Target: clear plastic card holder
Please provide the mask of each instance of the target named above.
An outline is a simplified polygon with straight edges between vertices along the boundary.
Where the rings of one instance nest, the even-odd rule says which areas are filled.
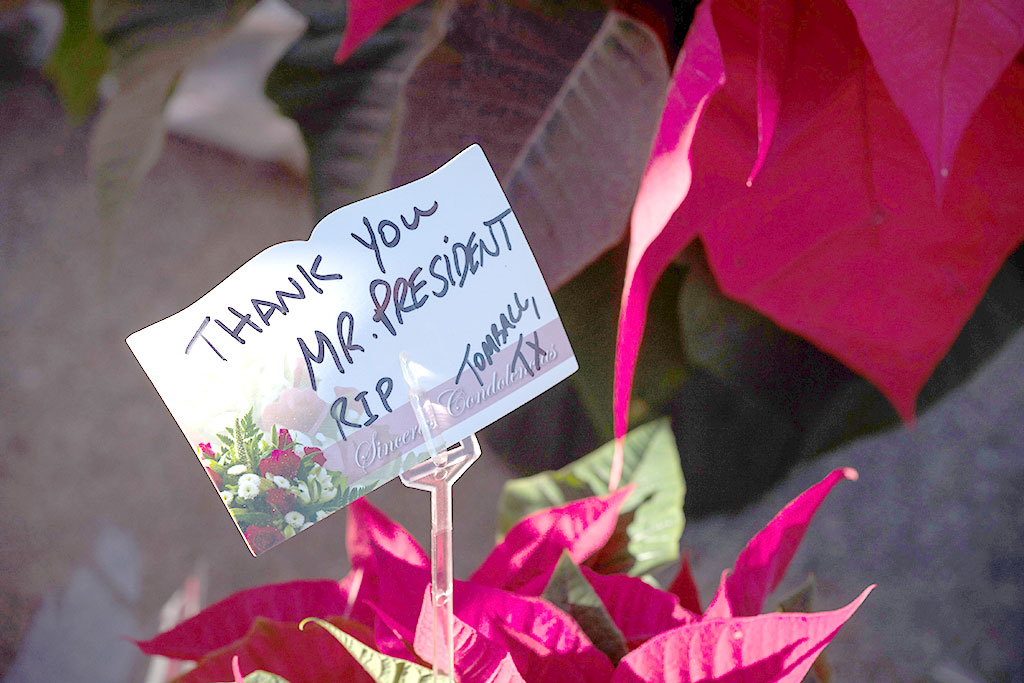
[[[431,590],[434,617],[433,670],[435,675],[444,674],[455,680],[453,631],[454,623],[453,607],[452,486],[480,455],[481,451],[475,434],[450,447],[444,443],[441,433],[445,410],[439,405],[430,401],[421,383],[423,372],[403,350],[400,356],[403,377],[409,388],[410,403],[423,436],[429,459],[403,472],[400,477],[405,486],[429,492],[431,497]]]

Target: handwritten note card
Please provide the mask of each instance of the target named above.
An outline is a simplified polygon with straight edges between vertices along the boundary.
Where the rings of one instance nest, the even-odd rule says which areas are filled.
[[[474,145],[428,177],[335,211],[317,224],[309,240],[280,243],[260,253],[187,309],[130,336],[127,341],[202,462],[253,554],[259,554],[428,458],[401,371],[399,354],[406,351],[431,408],[429,429],[450,445],[500,418],[573,373],[578,367],[549,293],[521,229],[481,149]]]

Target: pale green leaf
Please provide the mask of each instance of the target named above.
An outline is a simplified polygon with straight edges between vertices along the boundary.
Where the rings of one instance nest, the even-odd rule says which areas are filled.
[[[94,24],[111,50],[111,72],[117,91],[104,108],[94,127],[89,147],[89,165],[97,196],[97,206],[108,248],[117,236],[124,210],[143,178],[157,161],[164,139],[163,109],[177,79],[189,62],[219,38],[254,4],[255,0],[222,0],[218,2],[165,2],[161,0],[97,0],[94,5]]]
[[[598,570],[627,572],[638,577],[678,558],[678,546],[684,523],[683,506],[685,486],[673,434],[667,419],[662,419],[633,430],[626,437],[621,485],[634,484],[636,490],[626,499],[620,514],[621,528],[598,554],[587,562]],[[518,520],[536,511],[586,497],[608,493],[608,479],[615,444],[610,442],[595,451],[561,469],[507,482],[499,501],[499,535],[506,533]]]
[[[253,525],[260,526],[266,526],[271,523],[272,517],[266,513],[248,509],[238,508],[230,508],[230,511],[234,518],[243,529],[247,526]]]
[[[300,629],[304,630],[310,622],[327,630],[352,656],[377,683],[428,683],[435,681],[451,683],[451,679],[446,676],[440,676],[435,679],[432,671],[418,664],[382,654],[326,621],[318,618],[307,618],[300,623]]]

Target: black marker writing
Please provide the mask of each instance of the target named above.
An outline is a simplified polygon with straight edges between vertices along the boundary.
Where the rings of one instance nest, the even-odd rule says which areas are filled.
[[[202,338],[207,344],[221,360],[225,361],[227,360],[213,345],[203,334],[205,327],[209,324],[211,320],[210,316],[206,316],[195,334],[186,346],[185,353],[187,356],[191,351],[192,347],[199,338]]]
[[[241,333],[246,326],[250,326],[258,333],[262,333],[263,329],[251,321],[251,314],[242,314],[232,307],[228,307],[228,311],[237,317],[238,321],[234,328],[229,328],[225,323],[218,319],[213,320],[226,332],[240,344],[244,344],[247,342],[242,338]]]
[[[492,324],[489,332],[480,343],[480,351],[472,353],[472,345],[467,343],[463,359],[456,376],[455,383],[459,384],[464,371],[469,370],[480,385],[484,385],[479,373],[493,364],[493,356],[508,343],[509,331],[515,329],[522,318],[524,312],[528,310],[532,304],[536,317],[540,319],[535,297],[531,297],[525,301],[521,301],[519,293],[514,293],[513,301],[506,306],[506,310],[500,314],[497,322]],[[522,343],[522,335],[520,335],[520,347]]]
[[[431,297],[442,298],[457,288],[464,288],[471,277],[480,271],[490,259],[499,257],[506,250],[511,250],[511,242],[504,219],[511,213],[511,209],[506,209],[493,218],[482,222],[487,230],[479,235],[473,230],[464,241],[452,241],[446,234],[442,240],[448,247],[444,252],[436,254],[429,260],[426,270],[422,267],[415,267],[408,277],[400,277],[392,282],[378,278],[370,282],[368,292],[374,311],[373,320],[383,326],[391,336],[397,336],[399,327],[404,324],[406,316],[425,305]],[[428,284],[432,284],[432,289],[427,289]]]
[[[526,372],[532,377],[534,376],[534,371],[523,350],[524,341],[527,347],[531,348],[534,352],[534,362],[538,372],[541,368],[541,357],[547,355],[545,351],[541,348],[538,337],[538,332],[533,332],[533,341],[524,340],[524,334],[520,334],[519,340],[513,357],[513,361],[510,367],[514,373],[517,365],[521,362]]]
[[[326,355],[329,353],[338,371],[344,375],[345,370],[338,352],[339,348],[349,366],[355,363],[351,352],[356,351],[364,352],[364,348],[360,345],[353,343],[354,325],[354,317],[349,311],[343,311],[337,316],[336,326],[337,336],[339,344],[336,348],[329,336],[318,330],[313,331],[318,346],[316,353],[311,352],[308,345],[300,336],[296,338],[305,363],[312,388],[315,392],[317,385],[316,377],[313,368],[313,363],[322,364],[326,359]]]
[[[191,353],[198,338],[202,338],[213,352],[224,361],[228,359],[214,345],[204,332],[211,320],[216,323],[222,332],[239,344],[244,345],[247,340],[243,334],[248,327],[257,333],[261,333],[272,324],[274,315],[280,313],[282,317],[289,313],[289,301],[303,300],[307,298],[307,288],[320,295],[325,292],[319,283],[344,279],[341,273],[321,273],[320,269],[323,256],[316,255],[308,269],[299,263],[294,266],[306,284],[301,284],[299,280],[293,277],[286,277],[293,291],[280,290],[275,291],[273,299],[251,298],[252,313],[242,312],[230,305],[226,310],[235,318],[223,320],[207,316],[195,334],[186,346],[186,355]],[[253,314],[262,322],[262,327],[253,320]]]
[[[346,417],[350,400],[348,395],[339,396],[332,404],[329,412],[336,425],[343,440],[347,441],[346,427],[356,430],[363,427],[367,427],[375,423],[380,416],[374,412],[368,399],[369,392],[364,390],[355,394],[354,401],[361,404],[365,415],[362,422],[353,422]],[[394,381],[389,377],[385,376],[380,378],[376,384],[375,391],[376,400],[384,409],[388,413],[393,412],[388,400],[394,386]]]
[[[379,221],[375,229],[368,217],[363,217],[363,222],[367,235],[366,240],[354,232],[350,234],[359,244],[374,252],[378,268],[382,274],[386,274],[381,251],[381,245],[387,248],[392,248],[398,245],[401,239],[401,230],[395,222],[385,219]],[[419,227],[420,218],[434,215],[438,208],[438,202],[434,201],[430,208],[423,210],[417,207],[413,206],[413,217],[410,223],[401,213],[399,217],[404,229],[414,231]]]
[[[397,332],[388,315],[387,310],[390,302],[397,325],[404,324],[404,315],[422,307],[429,298],[427,294],[420,294],[420,290],[426,286],[427,282],[421,275],[422,267],[416,267],[407,278],[397,278],[392,286],[386,280],[376,279],[371,282],[369,288],[370,296],[374,306],[373,320],[383,324],[392,336],[396,336]]]

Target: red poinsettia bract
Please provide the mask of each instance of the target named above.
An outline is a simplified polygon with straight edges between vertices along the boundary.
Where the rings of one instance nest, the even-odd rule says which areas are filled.
[[[462,682],[682,682],[722,680],[799,682],[824,648],[867,596],[869,588],[845,608],[824,613],[760,613],[765,597],[777,587],[818,506],[837,482],[857,475],[852,469],[838,469],[791,502],[744,548],[703,615],[686,561],[669,591],[660,590],[633,576],[597,574],[584,564],[611,539],[622,504],[633,488],[544,510],[523,519],[506,536],[468,581],[456,583],[454,595],[456,670]],[[250,589],[229,597],[169,631],[137,644],[146,653],[197,661],[197,667],[179,679],[183,683],[233,681],[235,657],[239,672],[270,671],[293,683],[373,679],[335,638],[320,628],[299,629],[301,620],[317,616],[385,655],[426,665],[433,656],[433,618],[428,557],[408,533],[363,499],[349,506],[347,545],[353,569],[344,580],[299,581]],[[614,662],[570,615],[541,596],[561,557],[576,563],[626,643],[625,654]]]
[[[862,0],[704,0],[699,6],[673,73],[660,126],[633,210],[629,255],[619,323],[615,399],[615,436],[625,435],[632,378],[650,295],[661,273],[695,237],[701,240],[720,289],[823,349],[875,384],[907,421],[913,418],[918,393],[981,298],[992,276],[1024,236],[1024,68],[1015,58],[1024,44],[1024,4],[1014,0],[966,0],[957,3],[869,2]]]

